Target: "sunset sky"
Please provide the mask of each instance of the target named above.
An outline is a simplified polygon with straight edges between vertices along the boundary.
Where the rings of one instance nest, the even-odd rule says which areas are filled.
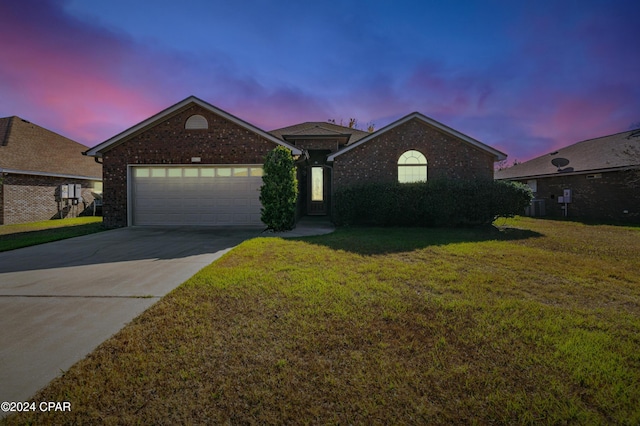
[[[345,120],[355,117],[362,128],[373,122],[377,129],[415,110],[509,154],[509,160],[523,161],[578,141],[640,127],[640,0],[437,1],[397,0],[392,1],[166,0],[1,0],[0,5],[0,117],[15,115],[92,147],[192,94],[267,131],[304,121]]]

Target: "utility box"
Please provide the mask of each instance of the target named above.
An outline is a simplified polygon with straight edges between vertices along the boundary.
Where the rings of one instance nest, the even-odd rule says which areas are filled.
[[[572,201],[572,190],[570,189],[564,189],[563,193],[563,197],[564,203],[571,203]]]
[[[545,199],[533,199],[530,205],[525,210],[525,215],[532,217],[540,217],[546,215],[545,204]]]
[[[64,184],[60,186],[60,199],[80,199],[82,196],[82,189],[81,184]]]

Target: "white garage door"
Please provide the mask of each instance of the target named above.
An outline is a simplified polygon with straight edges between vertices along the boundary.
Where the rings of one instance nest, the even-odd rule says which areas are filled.
[[[260,214],[259,188],[262,184],[262,166],[181,166],[133,166],[131,172],[131,186],[130,205],[132,210],[131,217],[132,225],[207,225],[211,226],[230,225],[261,225]]]

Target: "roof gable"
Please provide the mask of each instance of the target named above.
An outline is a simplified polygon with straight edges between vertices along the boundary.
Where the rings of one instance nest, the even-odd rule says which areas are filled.
[[[373,133],[367,135],[356,142],[348,145],[343,149],[332,154],[327,157],[327,161],[334,161],[334,159],[342,154],[375,138],[411,120],[418,120],[436,128],[448,134],[456,137],[469,144],[489,153],[495,157],[496,161],[506,159],[507,155],[487,145],[453,129],[426,116],[418,112],[414,112],[386,126]]]
[[[101,179],[102,175],[102,167],[92,159],[81,155],[88,147],[16,116],[0,118],[0,171],[12,173],[59,176],[70,177]]]
[[[297,136],[302,137],[349,137],[349,143],[353,143],[369,135],[369,133],[361,130],[344,126],[338,125],[328,122],[305,122],[282,128],[273,130],[269,132],[273,135],[284,140],[288,137],[293,137]]]
[[[192,106],[197,105],[242,127],[278,145],[283,146],[292,151],[293,155],[301,155],[302,151],[278,138],[251,124],[198,98],[193,95],[185,99],[141,122],[107,140],[86,151],[86,155],[100,157],[105,152],[163,121],[164,119]]]
[[[632,131],[628,131],[598,138],[581,141],[503,170],[497,171],[495,175],[496,179],[511,179],[516,178],[556,176],[560,174],[575,173],[588,173],[597,171],[623,169],[629,167],[640,166],[640,129]]]

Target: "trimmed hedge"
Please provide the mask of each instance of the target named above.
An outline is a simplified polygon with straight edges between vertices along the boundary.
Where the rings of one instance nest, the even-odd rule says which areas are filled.
[[[485,180],[466,181],[462,180],[430,180],[422,183],[370,183],[348,187],[337,191],[335,195],[334,218],[335,225],[408,226],[432,227],[437,226],[465,226],[489,224],[499,217],[511,217],[521,213],[529,205],[533,196],[531,190],[525,185],[516,182]]]
[[[262,204],[261,213],[261,221],[266,224],[268,229],[276,231],[285,231],[293,229],[295,225],[295,216],[298,190],[295,165],[290,151],[284,147],[278,146],[267,154],[264,165],[263,184],[260,189],[260,200]]]

